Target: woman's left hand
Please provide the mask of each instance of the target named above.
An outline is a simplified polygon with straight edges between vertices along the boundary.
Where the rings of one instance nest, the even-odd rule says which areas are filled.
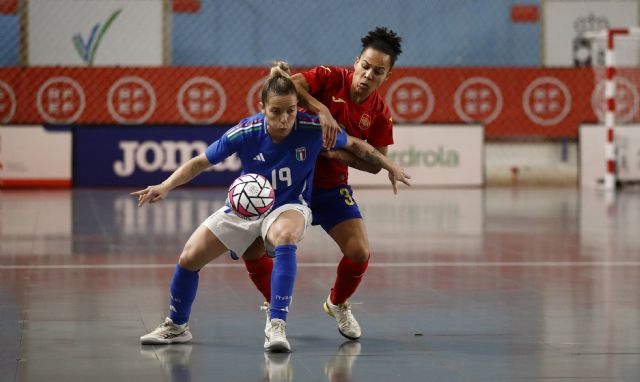
[[[399,181],[403,183],[408,186],[411,186],[409,180],[412,177],[407,173],[406,173],[405,169],[399,166],[395,166],[390,170],[388,172],[388,176],[390,181],[392,185],[394,194],[397,194],[397,182]]]

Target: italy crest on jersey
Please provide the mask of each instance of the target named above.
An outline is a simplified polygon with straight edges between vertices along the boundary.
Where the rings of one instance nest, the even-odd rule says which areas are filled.
[[[302,161],[306,160],[307,155],[306,151],[306,147],[298,147],[300,148],[296,148],[296,158],[298,161]]]

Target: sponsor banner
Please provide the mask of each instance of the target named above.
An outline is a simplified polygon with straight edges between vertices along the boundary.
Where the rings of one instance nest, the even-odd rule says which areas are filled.
[[[580,182],[582,186],[589,187],[593,187],[600,183],[602,183],[606,172],[605,145],[607,136],[606,133],[607,129],[602,125],[581,125],[580,130],[579,146],[580,154]],[[621,181],[640,181],[640,124],[617,127],[614,129],[615,149],[616,155],[617,179]]]
[[[415,186],[482,186],[484,181],[484,143],[483,128],[478,125],[469,125],[447,126],[442,125],[414,126],[401,125],[394,127],[394,144],[390,146],[387,154],[388,158],[403,166],[411,176],[411,184]],[[391,186],[385,169],[376,175],[354,169],[349,169],[349,181],[352,185],[373,186]]]
[[[77,126],[74,130],[74,186],[134,186],[139,187],[161,183],[183,163],[203,152],[210,144],[221,136],[228,129],[223,127],[172,126],[125,126]],[[240,174],[241,164],[239,158],[233,155],[192,180],[189,184],[203,186],[227,186]]]
[[[70,129],[58,128],[45,128],[41,126],[0,126],[0,187],[70,187],[72,176],[71,170],[72,144],[72,137]]]
[[[612,28],[625,28],[638,25],[638,16],[640,12],[640,5],[637,0],[622,0],[618,1],[598,0],[576,0],[572,1],[560,0],[547,0],[542,3],[543,9],[543,36],[544,66],[604,66],[604,60],[606,44],[602,41],[598,43],[586,37],[585,34]],[[623,65],[638,65],[639,45],[636,43],[626,49],[616,50],[616,63]]]
[[[65,65],[72,66],[139,65],[150,66],[163,64],[163,33],[164,7],[163,0],[132,1],[128,0],[102,0],[98,1],[88,0],[29,0],[27,13],[28,65]]]
[[[137,124],[232,124],[258,111],[259,94],[267,68],[190,67],[186,68],[54,68],[0,69],[0,119],[8,123],[103,124]],[[396,122],[416,124],[483,124],[486,138],[522,137],[577,138],[579,123],[595,123],[604,109],[604,86],[594,86],[594,74],[589,68],[546,69],[542,68],[396,68],[393,75],[380,89]],[[639,68],[619,73],[619,82],[627,84],[629,94],[636,94],[640,84]],[[638,103],[629,103],[629,118],[638,118]]]

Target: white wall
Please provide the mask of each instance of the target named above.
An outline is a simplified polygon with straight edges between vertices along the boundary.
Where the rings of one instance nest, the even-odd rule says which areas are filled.
[[[578,181],[578,147],[577,142],[567,142],[565,147],[566,151],[566,160],[563,160],[563,144],[559,142],[485,142],[485,180],[487,186],[518,184],[523,185],[576,185]]]
[[[411,183],[416,186],[444,186],[448,187],[463,186],[481,186],[484,180],[483,176],[484,128],[479,125],[425,125],[413,126],[400,124],[394,127],[394,144],[390,146],[387,155],[392,160],[403,166],[411,176]],[[353,169],[349,171],[349,180],[352,185],[385,186],[389,183],[386,175],[368,173]]]

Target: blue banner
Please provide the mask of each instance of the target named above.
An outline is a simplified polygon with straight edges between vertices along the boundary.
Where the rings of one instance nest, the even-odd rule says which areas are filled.
[[[106,187],[135,186],[139,187],[161,183],[183,163],[204,151],[208,145],[220,137],[230,127],[194,126],[74,126],[74,159],[73,180],[74,186],[89,187]],[[209,186],[227,186],[240,174],[241,164],[239,158],[234,155],[193,179],[188,185]]]

